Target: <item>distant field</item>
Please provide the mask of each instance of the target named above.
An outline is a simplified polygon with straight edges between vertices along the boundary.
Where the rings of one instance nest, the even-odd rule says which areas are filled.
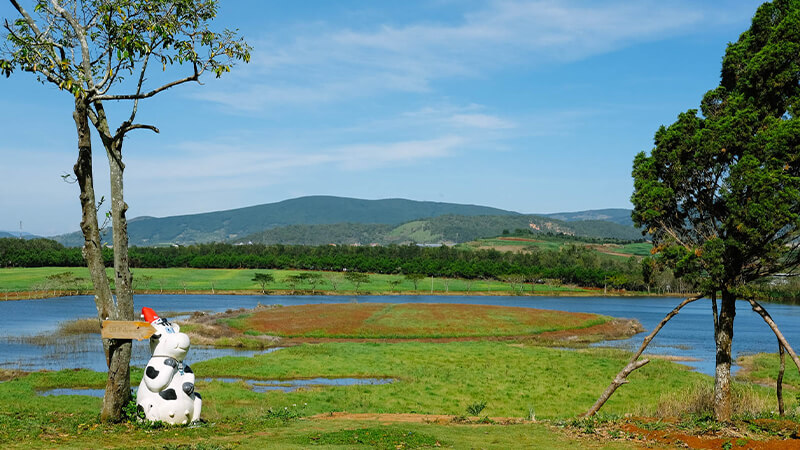
[[[250,314],[238,318],[230,325],[242,331],[257,332],[286,337],[363,338],[398,338],[402,339],[421,338],[478,337],[534,335],[545,332],[584,328],[605,323],[612,318],[586,313],[574,313],[526,308],[478,305],[416,304],[391,304],[372,303],[368,304],[327,304],[303,305],[257,310]]]
[[[159,293],[191,292],[246,291],[253,294],[261,293],[261,286],[252,280],[255,273],[271,273],[277,281],[266,286],[267,291],[278,291],[282,293],[322,291],[332,294],[350,295],[356,292],[356,286],[345,280],[343,272],[319,272],[323,279],[315,288],[308,283],[292,285],[286,278],[305,271],[287,270],[224,269],[196,269],[188,268],[146,269],[134,269],[134,287],[138,292]],[[495,280],[471,280],[427,277],[419,281],[415,290],[413,282],[400,275],[369,274],[369,281],[359,286],[358,293],[387,294],[402,293],[407,294],[432,292],[437,294],[458,293],[478,294],[483,293],[514,293],[514,288],[510,284]],[[42,268],[0,268],[0,300],[6,294],[22,291],[35,291],[45,293],[49,291],[84,291],[92,289],[87,268],[46,267]],[[523,286],[524,293],[531,293],[531,287],[538,294],[586,294],[594,291],[573,286],[534,285],[528,284]],[[76,279],[65,286],[47,278],[70,272]],[[107,268],[107,275],[112,278],[113,272]]]
[[[652,243],[607,244],[599,244],[577,240],[570,240],[550,239],[546,236],[526,237],[502,236],[500,237],[481,239],[464,244],[468,248],[493,248],[499,251],[510,251],[517,252],[532,248],[543,250],[557,250],[566,245],[575,245],[588,247],[600,253],[618,257],[626,257],[635,256],[640,257],[649,256],[652,248]]]

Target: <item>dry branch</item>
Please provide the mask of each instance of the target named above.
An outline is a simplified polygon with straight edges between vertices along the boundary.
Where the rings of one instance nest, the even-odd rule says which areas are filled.
[[[597,413],[599,410],[620,386],[628,382],[627,377],[634,371],[649,363],[649,359],[638,360],[648,345],[666,323],[673,317],[686,305],[702,298],[703,296],[699,296],[687,298],[669,313],[662,320],[644,340],[638,351],[632,356],[629,362],[615,377],[612,382],[595,403],[583,416],[590,417]]]

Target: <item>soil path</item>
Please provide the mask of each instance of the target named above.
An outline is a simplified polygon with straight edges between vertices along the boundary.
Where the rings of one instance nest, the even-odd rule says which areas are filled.
[[[310,419],[319,420],[347,420],[370,421],[377,421],[384,424],[399,423],[425,423],[446,424],[455,423],[480,424],[481,417],[468,417],[448,415],[416,414],[408,413],[404,414],[382,413],[384,414],[362,413],[333,412],[311,416]],[[506,425],[513,424],[534,423],[532,422],[518,418],[498,417],[487,418],[496,424]]]

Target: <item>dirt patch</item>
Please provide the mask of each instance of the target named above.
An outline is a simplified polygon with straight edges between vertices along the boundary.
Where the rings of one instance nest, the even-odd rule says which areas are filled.
[[[423,423],[446,424],[494,424],[505,425],[529,423],[534,423],[519,418],[497,417],[489,417],[487,421],[486,418],[445,415],[415,414],[392,414],[388,413],[384,414],[362,413],[333,412],[311,416],[310,419],[317,420],[342,420],[375,421],[383,423],[381,424],[402,423]]]
[[[595,342],[603,340],[608,340],[625,339],[641,332],[646,331],[639,321],[634,319],[614,319],[608,322],[581,329],[562,330],[542,333],[534,337],[534,340],[547,340],[585,343],[583,342]]]
[[[800,441],[795,438],[786,439],[757,436],[739,431],[736,427],[714,433],[697,435],[674,430],[649,430],[632,423],[625,423],[619,429],[634,436],[643,437],[645,441],[654,442],[671,446],[695,449],[711,449],[718,450],[741,449],[800,449]],[[797,424],[792,424],[796,428]]]
[[[0,369],[0,382],[13,380],[20,377],[27,375],[27,372],[22,371],[18,370]]]
[[[800,440],[798,440],[798,423],[787,420],[759,419],[755,420],[740,420],[728,425],[710,428],[679,421],[675,418],[658,420],[650,417],[637,417],[598,424],[587,429],[580,427],[568,426],[561,429],[564,433],[577,439],[593,438],[599,441],[622,441],[633,442],[644,448],[681,448],[722,450],[733,449],[800,449]]]

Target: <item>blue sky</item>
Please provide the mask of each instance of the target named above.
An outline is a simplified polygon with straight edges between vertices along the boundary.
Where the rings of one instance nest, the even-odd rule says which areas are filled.
[[[158,126],[162,133],[135,132],[125,141],[126,193],[130,217],[175,215],[234,208],[317,194],[373,199],[396,198],[477,204],[528,213],[630,207],[632,159],[637,152],[651,149],[654,131],[686,109],[696,108],[704,92],[716,86],[725,46],[747,28],[759,2],[749,1],[403,1],[264,1],[222,0],[217,27],[238,28],[253,46],[252,61],[220,79],[205,78],[203,85],[183,85],[140,104],[138,120]],[[0,155],[0,230],[17,231],[21,220],[25,231],[46,236],[79,229],[78,187],[63,182],[60,175],[70,172],[77,152],[70,95],[37,83],[29,74],[17,73],[0,81],[0,121],[3,125]],[[96,188],[101,195],[107,192],[107,160],[98,142],[95,146]],[[15,17],[7,2],[1,2],[0,18]],[[121,110],[110,118],[116,123],[122,119]]]

